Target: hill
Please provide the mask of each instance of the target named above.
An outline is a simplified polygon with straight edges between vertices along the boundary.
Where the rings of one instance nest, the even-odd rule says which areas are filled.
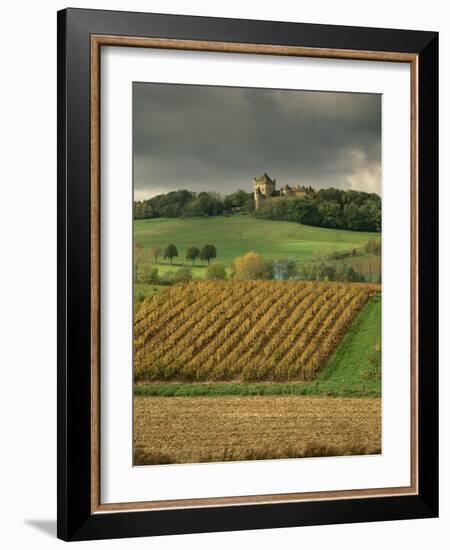
[[[380,239],[380,233],[361,232],[331,229],[308,226],[293,222],[258,219],[248,215],[233,215],[227,216],[180,218],[167,218],[136,220],[134,224],[134,241],[141,245],[145,251],[156,245],[163,247],[172,242],[177,246],[179,255],[171,266],[169,261],[158,260],[157,268],[161,275],[182,265],[193,265],[185,259],[186,251],[189,246],[201,247],[205,244],[214,244],[218,253],[217,259],[229,267],[234,258],[250,251],[258,252],[266,259],[289,258],[301,263],[312,260],[317,255],[339,250],[346,250],[357,247],[361,247],[370,239]],[[193,268],[194,277],[204,277],[206,264],[201,264],[197,261]],[[154,262],[149,255],[144,256],[144,261],[150,265]]]

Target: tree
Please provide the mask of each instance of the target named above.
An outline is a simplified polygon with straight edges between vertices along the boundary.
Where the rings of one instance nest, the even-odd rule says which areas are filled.
[[[265,279],[269,279],[273,277],[272,264],[264,261],[258,253],[254,252],[247,252],[245,255],[235,258],[232,265],[234,278],[241,280]]]
[[[178,251],[175,245],[173,244],[168,244],[164,251],[164,259],[169,258],[170,260],[171,265],[174,257],[178,257]]]
[[[192,278],[192,272],[190,268],[188,267],[182,267],[175,272],[174,278],[174,282],[179,283],[183,283],[188,282],[193,279]]]
[[[223,205],[221,201],[217,197],[210,193],[204,192],[200,192],[197,199],[201,214],[205,216],[213,216],[222,213],[223,209]]]
[[[319,189],[316,194],[316,198],[318,202],[331,202],[335,203],[340,204],[342,199],[342,196],[345,195],[345,191],[331,187],[326,189]]]
[[[210,244],[206,244],[202,249],[199,256],[201,261],[207,261],[209,266],[210,260],[216,258],[217,254],[217,252],[215,246]]]
[[[204,192],[200,192],[199,194],[187,203],[184,209],[184,213],[188,216],[214,216],[222,213],[224,207],[220,199],[212,193]]]
[[[232,208],[245,207],[247,204],[249,194],[243,190],[239,190],[236,192],[226,196],[224,200],[224,208],[227,210],[231,210]]]
[[[324,200],[324,201],[319,203],[318,208],[320,219],[320,225],[326,227],[335,228],[339,228],[343,226],[344,222],[343,218],[341,205],[338,203]]]
[[[154,259],[155,265],[157,262],[158,257],[162,254],[162,249],[158,246],[153,246],[150,250],[150,254]]]
[[[361,231],[365,230],[365,227],[367,223],[367,217],[365,213],[362,208],[358,206],[354,201],[350,203],[345,205],[343,213],[344,213],[344,217],[347,228],[351,230]]]
[[[221,280],[226,279],[227,274],[226,269],[223,263],[217,261],[213,261],[208,267],[206,273],[206,279],[213,280]]]
[[[312,200],[304,199],[300,199],[295,202],[294,211],[295,221],[299,221],[297,222],[308,225],[320,225],[320,215],[318,209],[316,205]]]
[[[147,202],[142,202],[138,201],[140,202],[134,202],[134,218],[137,219],[143,219],[152,217],[152,212]]]
[[[351,190],[347,191],[330,188],[315,192],[311,189],[305,197],[277,197],[264,201],[257,210],[256,217],[266,219],[293,221],[314,226],[377,232],[381,232],[381,198],[376,194]]]
[[[186,190],[179,190],[156,196],[144,201],[134,203],[134,210],[135,218],[179,217],[183,215],[186,207],[194,198],[194,194]]]
[[[193,247],[189,247],[186,252],[186,259],[192,261],[192,264],[194,264],[196,259],[199,257],[200,253],[200,252],[199,248],[195,247],[191,246]]]

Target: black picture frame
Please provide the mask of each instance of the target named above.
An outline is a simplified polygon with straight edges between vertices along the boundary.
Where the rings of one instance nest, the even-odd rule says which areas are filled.
[[[58,12],[58,362],[58,537],[64,540],[80,540],[267,528],[437,517],[438,510],[438,33],[430,32],[184,16],[78,9],[68,9]],[[220,506],[97,513],[91,512],[91,347],[91,273],[90,118],[90,53],[92,35],[125,36],[337,49],[344,50],[412,53],[418,56],[418,97],[417,114],[418,136],[418,364],[418,494],[401,496]]]

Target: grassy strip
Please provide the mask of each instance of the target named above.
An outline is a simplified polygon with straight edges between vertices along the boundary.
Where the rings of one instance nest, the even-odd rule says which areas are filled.
[[[351,387],[357,386],[361,387],[361,370],[370,369],[369,358],[373,351],[375,344],[381,344],[381,295],[372,297],[353,322],[341,343],[335,352],[330,358],[317,379],[318,384],[338,388],[345,384]],[[381,380],[366,380],[364,385],[367,390],[381,392]]]
[[[329,384],[317,382],[311,383],[207,383],[203,384],[187,383],[160,383],[136,385],[134,389],[134,396],[157,396],[162,397],[193,396],[255,396],[284,395],[314,395],[347,397],[380,396],[380,391],[376,388],[366,387],[364,391],[361,384],[355,384],[351,386],[343,384],[339,387],[335,384]]]

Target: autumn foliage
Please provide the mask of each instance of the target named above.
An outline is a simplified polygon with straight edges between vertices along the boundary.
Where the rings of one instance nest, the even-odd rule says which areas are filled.
[[[134,361],[135,379],[160,381],[169,380],[195,381],[212,380],[310,380],[314,378],[337,347],[353,319],[371,296],[380,292],[380,285],[299,281],[233,280],[224,281],[197,281],[172,287],[146,299],[135,314],[134,335],[135,354]]]
[[[271,278],[271,274],[272,268],[271,264],[263,260],[261,256],[255,252],[247,252],[245,255],[235,258],[232,265],[233,277],[239,280],[248,280],[267,279]]]

